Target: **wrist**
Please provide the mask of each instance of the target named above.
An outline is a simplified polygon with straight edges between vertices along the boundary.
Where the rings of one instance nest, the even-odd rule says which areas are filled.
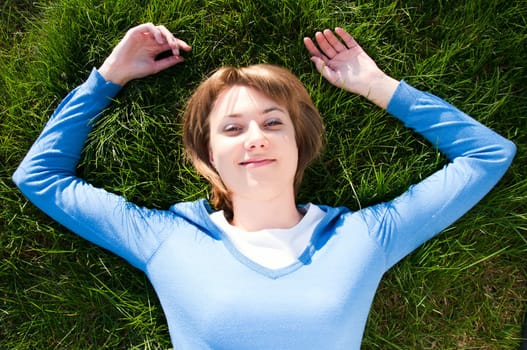
[[[123,76],[119,74],[118,75],[119,70],[114,68],[112,68],[112,65],[108,58],[97,70],[107,82],[111,82],[118,85],[123,86],[130,80]]]
[[[399,81],[389,76],[383,73],[370,80],[365,91],[360,94],[381,108],[386,109],[389,102],[399,84]]]

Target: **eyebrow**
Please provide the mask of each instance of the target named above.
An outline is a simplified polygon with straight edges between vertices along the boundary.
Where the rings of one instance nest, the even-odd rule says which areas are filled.
[[[262,114],[266,114],[270,113],[274,111],[277,111],[285,114],[286,113],[285,110],[277,106],[274,106],[266,108],[262,111]],[[232,114],[228,114],[223,117],[227,118],[238,118],[242,116],[242,114],[238,113],[234,113]]]
[[[281,108],[277,106],[274,106],[264,109],[263,114],[266,114],[274,111],[278,111],[284,113],[286,112]]]

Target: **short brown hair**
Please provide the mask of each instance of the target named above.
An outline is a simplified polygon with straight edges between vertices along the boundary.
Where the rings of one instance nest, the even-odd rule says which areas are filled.
[[[209,181],[212,187],[211,203],[217,209],[223,209],[228,219],[232,219],[232,205],[228,191],[209,159],[209,142],[210,134],[209,115],[219,94],[227,88],[233,86],[246,86],[254,89],[262,93],[277,103],[287,108],[295,130],[295,137],[298,149],[298,161],[294,184],[297,192],[305,170],[310,162],[319,155],[323,145],[323,136],[324,128],[322,120],[307,91],[298,78],[287,69],[273,65],[265,64],[259,64],[241,68],[231,67],[223,67],[219,69],[203,82],[198,87],[187,103],[184,115],[183,132],[183,143],[185,148],[186,156],[190,159],[197,171]]]

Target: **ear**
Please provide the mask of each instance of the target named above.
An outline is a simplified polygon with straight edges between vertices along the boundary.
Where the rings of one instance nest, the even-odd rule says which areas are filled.
[[[213,155],[212,150],[209,146],[208,150],[209,152],[209,161],[212,165],[213,166],[215,167]]]

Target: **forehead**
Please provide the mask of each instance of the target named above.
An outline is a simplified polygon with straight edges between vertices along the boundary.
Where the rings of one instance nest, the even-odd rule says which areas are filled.
[[[210,114],[211,118],[224,116],[239,115],[258,112],[262,113],[271,108],[278,107],[284,111],[286,111],[286,107],[274,100],[263,93],[251,87],[239,85],[235,85],[226,88],[219,94],[214,103]]]

